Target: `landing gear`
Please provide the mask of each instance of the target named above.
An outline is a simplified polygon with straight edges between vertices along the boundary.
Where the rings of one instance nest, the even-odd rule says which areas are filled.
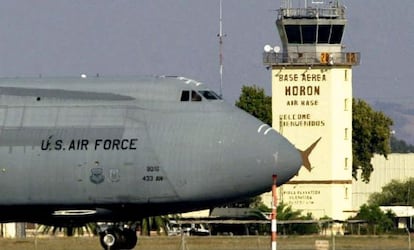
[[[100,237],[100,242],[102,246],[105,250],[131,249],[133,249],[135,246],[137,242],[137,238],[136,233],[134,230],[127,228],[122,228],[111,226],[99,233]]]

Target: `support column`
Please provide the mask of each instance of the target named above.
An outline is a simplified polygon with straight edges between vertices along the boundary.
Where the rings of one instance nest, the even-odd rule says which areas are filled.
[[[277,248],[277,202],[277,175],[273,175],[272,178],[273,178],[272,191],[272,204],[271,223],[271,248],[272,250],[276,250]]]

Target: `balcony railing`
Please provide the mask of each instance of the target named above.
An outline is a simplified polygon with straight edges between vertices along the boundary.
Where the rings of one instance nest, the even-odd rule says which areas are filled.
[[[288,65],[347,65],[351,66],[360,64],[360,52],[337,52],[333,53],[321,52],[306,52],[302,53],[296,52],[283,53],[267,52],[263,52],[263,63],[265,66]]]
[[[289,18],[310,18],[308,19],[325,18],[333,19],[337,18],[344,19],[345,17],[345,8],[343,7],[339,7],[337,8],[333,7],[331,8],[283,8],[279,9],[278,14],[279,14],[278,18],[280,19]]]

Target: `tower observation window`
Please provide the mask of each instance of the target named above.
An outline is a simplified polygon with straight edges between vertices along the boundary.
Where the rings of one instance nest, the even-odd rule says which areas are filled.
[[[293,44],[313,44],[317,43],[322,44],[340,44],[342,40],[342,36],[344,31],[344,25],[334,25],[326,24],[324,25],[285,25],[285,30],[288,42],[288,43]]]
[[[330,42],[330,44],[337,44],[341,43],[342,37],[344,30],[344,25],[333,25],[332,28],[332,32]]]
[[[288,39],[288,43],[298,44],[302,43],[301,41],[300,26],[298,25],[286,25],[285,28],[286,34]]]
[[[329,41],[331,30],[331,25],[321,25],[319,26],[318,27],[318,43],[329,43]]]
[[[312,44],[316,43],[316,30],[317,26],[315,25],[303,25],[302,27],[301,25],[302,31],[303,43],[306,44]]]

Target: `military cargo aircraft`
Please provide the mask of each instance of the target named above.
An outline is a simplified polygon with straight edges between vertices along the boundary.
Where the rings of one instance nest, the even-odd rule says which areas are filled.
[[[271,189],[273,175],[278,175],[278,185],[283,184],[296,174],[302,164],[301,155],[295,147],[270,127],[241,110],[224,102],[220,97],[200,82],[182,77],[82,77],[74,78],[7,78],[0,81],[0,222],[30,222],[62,226],[75,226],[94,221],[106,222],[108,226],[100,234],[102,246],[106,249],[134,248],[137,241],[135,230],[124,228],[121,223],[149,216],[176,213],[211,207],[243,197],[257,195]]]

